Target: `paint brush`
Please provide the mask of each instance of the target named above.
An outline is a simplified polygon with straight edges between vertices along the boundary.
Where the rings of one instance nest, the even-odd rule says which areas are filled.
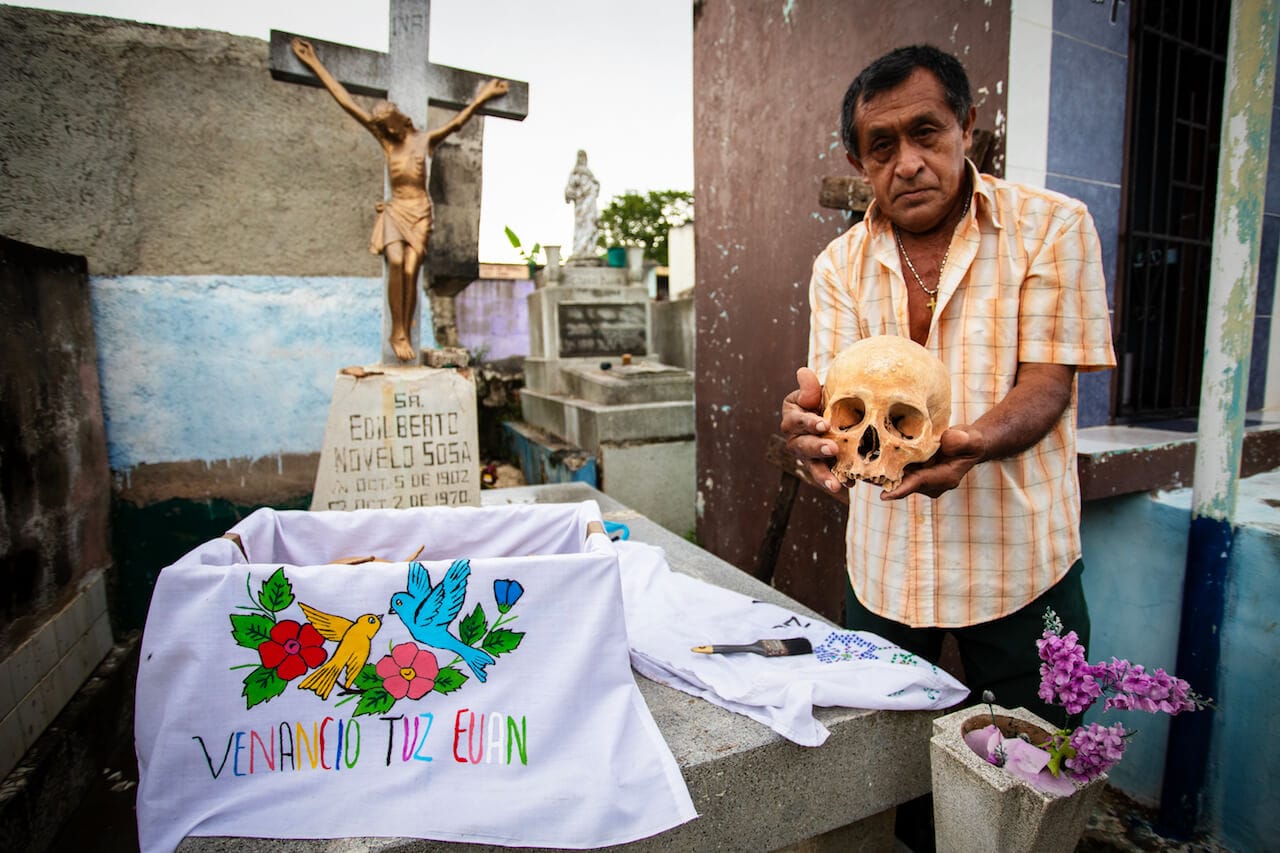
[[[809,640],[805,638],[791,638],[789,639],[764,639],[748,645],[706,645],[691,647],[692,652],[704,654],[748,653],[771,657],[788,656],[810,654],[814,651]]]

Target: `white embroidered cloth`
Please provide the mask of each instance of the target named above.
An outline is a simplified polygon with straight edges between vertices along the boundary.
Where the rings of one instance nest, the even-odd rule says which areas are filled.
[[[621,563],[628,638],[633,668],[647,677],[763,723],[797,744],[816,747],[825,741],[830,732],[813,714],[814,705],[897,710],[943,709],[959,703],[970,691],[946,672],[871,633],[838,630],[822,622],[670,570],[660,549],[626,540],[615,544]],[[717,644],[750,644],[760,639],[808,638],[814,649],[814,655],[768,658],[752,654],[708,655],[689,651],[694,646]]]
[[[187,835],[283,838],[410,837],[519,846],[582,848],[623,843],[659,832],[696,817],[685,783],[634,682],[628,662],[617,553],[605,534],[586,532],[600,514],[594,501],[581,504],[306,513],[259,510],[234,528],[244,550],[226,538],[205,543],[160,573],[148,615],[137,685],[136,746],[141,774],[137,802],[140,845],[146,851],[170,851]],[[331,565],[330,560],[369,554],[399,562]],[[421,545],[420,563],[405,561]]]

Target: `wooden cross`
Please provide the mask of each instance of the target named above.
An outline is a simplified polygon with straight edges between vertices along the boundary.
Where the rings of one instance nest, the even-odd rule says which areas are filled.
[[[430,0],[390,0],[390,52],[385,53],[304,37],[312,43],[320,60],[350,93],[392,100],[421,129],[427,129],[428,105],[457,110],[470,103],[480,85],[493,76],[431,63],[428,55]],[[478,276],[479,176],[475,175],[471,185],[454,188],[461,191],[437,193],[439,198],[462,196],[465,207],[468,191],[474,196],[474,214],[468,218],[464,210],[462,228],[448,228],[450,235],[468,243],[466,258],[457,258],[460,247],[438,246],[436,241],[429,242],[425,269],[430,276],[433,294],[450,298]],[[268,63],[273,79],[320,87],[320,80],[296,58],[290,46],[294,33],[271,30]],[[521,120],[528,115],[528,83],[512,80],[508,94],[481,107],[476,114]],[[468,180],[461,169],[449,169],[448,146],[442,146],[434,158],[430,188],[437,191],[444,175],[453,175],[460,184]],[[436,202],[436,222],[448,217],[447,205]],[[394,361],[384,345],[384,360]],[[420,322],[415,315],[412,326],[416,330]],[[440,277],[440,266],[450,267]],[[389,327],[389,318],[384,317],[384,327]]]

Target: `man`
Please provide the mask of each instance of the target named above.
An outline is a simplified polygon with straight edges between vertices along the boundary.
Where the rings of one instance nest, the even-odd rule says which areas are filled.
[[[835,355],[860,338],[876,335],[907,335],[942,360],[952,375],[952,423],[933,459],[909,471],[891,492],[860,482],[849,491],[846,624],[870,631],[934,661],[948,630],[956,636],[967,682],[976,695],[990,688],[1001,704],[1051,713],[1037,697],[1039,661],[1035,644],[1048,605],[1087,643],[1089,624],[1083,595],[1075,441],[1075,372],[1115,366],[1098,238],[1085,205],[1057,194],[981,175],[965,158],[976,116],[965,71],[955,58],[929,46],[897,49],[870,64],[849,86],[842,109],[842,132],[850,163],[871,182],[875,197],[863,220],[828,245],[815,262],[810,288],[811,320],[809,367],[798,370],[798,388],[783,401],[782,428],[791,449],[832,493],[841,488],[826,462],[837,452],[821,416],[821,378]]]
[[[483,104],[508,92],[510,83],[493,79],[484,84],[474,99],[442,127],[426,133],[417,129],[410,118],[389,101],[377,101],[371,113],[364,110],[318,60],[313,45],[295,36],[290,45],[298,59],[312,71],[342,108],[374,136],[382,148],[386,162],[391,199],[376,204],[377,216],[371,237],[370,252],[386,257],[388,277],[388,299],[391,318],[390,344],[399,361],[413,361],[416,357],[408,328],[416,309],[418,273],[425,256],[432,221],[432,205],[428,190],[428,169],[436,148],[448,137],[462,128]]]

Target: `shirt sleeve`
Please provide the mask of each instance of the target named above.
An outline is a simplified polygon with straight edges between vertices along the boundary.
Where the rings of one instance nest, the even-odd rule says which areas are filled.
[[[1060,206],[1051,219],[1062,227],[1052,229],[1031,262],[1020,292],[1018,361],[1070,365],[1083,372],[1115,367],[1116,362],[1112,344],[1111,329],[1099,239],[1091,216],[1083,205]]]
[[[824,384],[827,369],[835,356],[860,338],[860,320],[851,287],[847,283],[850,279],[846,235],[831,244],[815,259],[809,289],[810,313],[810,331],[808,365]]]

